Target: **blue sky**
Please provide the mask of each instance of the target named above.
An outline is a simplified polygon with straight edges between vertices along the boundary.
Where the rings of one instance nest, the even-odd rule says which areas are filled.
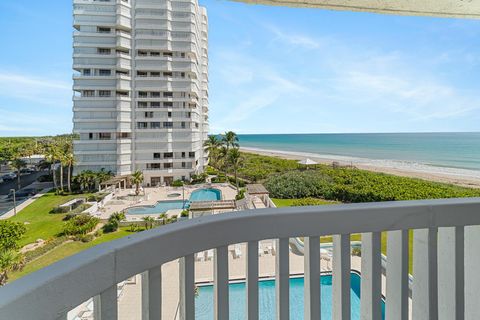
[[[242,133],[367,132],[480,131],[480,114],[480,54],[480,21],[416,17],[406,17],[320,10],[257,6],[234,2],[209,0],[200,2],[208,8],[210,27],[210,124],[212,133],[232,130]],[[72,7],[70,1],[62,0],[42,1],[24,0],[0,2],[0,122],[0,136],[56,134],[70,132],[72,127],[71,96]]]

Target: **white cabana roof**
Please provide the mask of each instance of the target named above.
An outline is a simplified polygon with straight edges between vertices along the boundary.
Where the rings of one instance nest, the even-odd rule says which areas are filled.
[[[305,159],[300,161],[297,163],[304,165],[315,165],[318,163],[308,158]]]

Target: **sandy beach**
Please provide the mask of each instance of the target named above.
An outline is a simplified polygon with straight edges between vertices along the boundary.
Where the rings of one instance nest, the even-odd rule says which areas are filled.
[[[310,153],[294,152],[253,148],[241,147],[241,152],[246,152],[292,160],[301,160],[307,158],[323,164],[332,164],[334,161],[340,165],[351,165],[357,168],[375,172],[379,172],[401,176],[410,177],[468,187],[476,188],[480,188],[480,171],[455,168],[437,167],[423,164],[404,161],[390,160],[378,160],[340,156],[324,155]]]

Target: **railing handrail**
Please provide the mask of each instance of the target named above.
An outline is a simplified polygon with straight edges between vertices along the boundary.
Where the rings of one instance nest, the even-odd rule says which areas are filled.
[[[309,207],[295,207],[272,209],[251,210],[201,217],[136,234],[100,245],[63,260],[9,284],[0,290],[0,319],[55,319],[93,296],[134,275],[178,258],[209,249],[242,242],[303,236],[318,236],[336,234],[344,234],[441,227],[480,225],[480,214],[472,214],[472,212],[480,213],[480,198],[450,199],[388,202]]]

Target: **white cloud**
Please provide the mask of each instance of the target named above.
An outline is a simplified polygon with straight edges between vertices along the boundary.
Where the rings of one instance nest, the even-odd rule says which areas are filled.
[[[379,130],[392,131],[423,131],[427,128],[444,128],[445,121],[454,120],[461,129],[461,119],[479,117],[480,100],[477,96],[478,88],[474,85],[466,89],[464,81],[449,78],[447,69],[458,62],[451,60],[452,50],[439,51],[430,56],[393,49],[386,50],[381,44],[373,45],[357,41],[353,38],[330,38],[291,30],[285,31],[280,27],[259,22],[258,26],[268,31],[277,46],[273,49],[268,42],[254,44],[253,48],[238,47],[225,49],[213,65],[212,76],[215,80],[211,89],[212,131],[217,132],[233,129],[239,132],[319,132],[323,130],[341,132],[370,132]],[[301,55],[302,50],[308,50],[308,58]],[[269,114],[267,119],[262,119],[267,109]],[[459,50],[463,54],[469,53]]]
[[[283,43],[290,46],[301,47],[308,49],[317,49],[323,46],[323,42],[307,35],[298,33],[287,32],[281,29],[274,25],[270,24],[264,27],[271,32],[274,36],[271,41]]]
[[[71,84],[61,80],[53,79],[46,77],[39,77],[31,75],[0,72],[0,97],[4,100],[7,98],[11,98],[35,103],[50,107],[62,107],[71,104],[72,88]]]

